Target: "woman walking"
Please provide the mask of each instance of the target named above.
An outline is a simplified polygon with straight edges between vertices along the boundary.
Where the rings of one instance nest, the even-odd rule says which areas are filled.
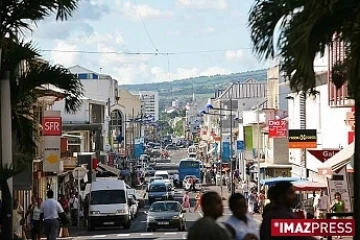
[[[33,206],[32,211],[32,216],[31,223],[32,221],[31,235],[31,239],[34,240],[40,240],[41,236],[42,221],[40,218],[41,212],[41,208],[42,200],[43,199],[39,198],[36,200],[36,204]]]
[[[195,195],[196,204],[194,210],[195,213],[200,206],[201,200],[201,192],[197,192],[196,197]]]
[[[189,212],[191,212],[191,208],[190,201],[189,193],[187,190],[184,195],[182,200],[182,204],[183,208],[188,209]]]
[[[331,207],[332,212],[337,213],[344,213],[346,209],[345,208],[345,203],[341,198],[341,194],[338,192],[336,192],[334,196],[335,198]],[[341,235],[334,238],[337,239],[342,239]],[[342,218],[340,217],[334,217],[337,218]]]

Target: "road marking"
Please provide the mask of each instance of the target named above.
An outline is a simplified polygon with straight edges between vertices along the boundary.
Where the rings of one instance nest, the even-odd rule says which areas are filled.
[[[151,236],[155,234],[152,233],[141,233],[141,236]]]
[[[97,235],[93,236],[93,238],[103,238],[107,236],[105,235]]]
[[[130,236],[130,234],[118,234],[117,237],[125,237]]]
[[[178,233],[174,232],[169,232],[165,233],[165,235],[176,235]]]

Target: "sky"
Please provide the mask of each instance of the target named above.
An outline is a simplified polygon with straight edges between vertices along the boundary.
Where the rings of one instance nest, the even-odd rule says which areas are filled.
[[[167,81],[192,77],[234,73],[265,68],[266,64],[257,60],[252,53],[249,32],[247,25],[247,15],[254,0],[106,0],[81,0],[78,9],[67,22],[56,22],[52,16],[38,23],[33,32],[26,37],[36,43],[39,48],[45,50],[42,56],[53,64],[60,64],[66,67],[80,65],[93,71],[108,74],[119,81],[119,84],[135,84]],[[124,54],[124,52],[141,53],[154,53],[158,52],[161,54]]]

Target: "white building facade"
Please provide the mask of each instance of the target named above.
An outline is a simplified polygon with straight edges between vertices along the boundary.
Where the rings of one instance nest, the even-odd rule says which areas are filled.
[[[143,114],[146,116],[154,116],[156,121],[159,120],[159,97],[158,92],[148,91],[142,91],[137,94],[133,94],[139,96],[143,104]]]
[[[317,129],[317,150],[337,150],[346,148],[353,140],[353,132],[348,119],[349,113],[351,114],[352,110],[350,101],[348,106],[337,107],[331,106],[329,98],[328,73],[325,72],[317,74],[317,86],[315,89],[319,93],[315,96],[307,96],[305,103],[305,108],[301,107],[301,95],[296,93],[289,94],[288,112],[289,116],[288,129],[301,129],[301,114],[305,114],[302,117],[305,121],[306,129]],[[303,155],[304,150],[298,149],[289,149],[289,160],[292,165],[292,176],[297,177],[302,177],[307,176],[309,180],[313,181],[326,183],[326,176],[324,175],[318,174],[318,169],[322,167],[323,162],[311,153],[313,149],[306,149],[305,156]],[[307,174],[302,163],[305,157],[306,167]]]

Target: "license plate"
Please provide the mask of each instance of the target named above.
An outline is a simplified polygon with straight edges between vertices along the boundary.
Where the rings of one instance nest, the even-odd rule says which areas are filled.
[[[104,222],[103,225],[114,225],[114,222]]]
[[[158,225],[169,225],[169,222],[158,222]]]

